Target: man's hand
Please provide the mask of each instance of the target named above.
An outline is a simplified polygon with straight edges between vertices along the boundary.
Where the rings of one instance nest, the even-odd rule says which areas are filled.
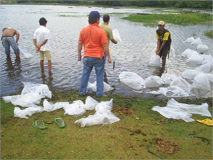
[[[79,53],[78,56],[78,61],[81,61],[82,57]]]
[[[108,63],[111,63],[112,62],[110,57],[106,56],[108,57]]]

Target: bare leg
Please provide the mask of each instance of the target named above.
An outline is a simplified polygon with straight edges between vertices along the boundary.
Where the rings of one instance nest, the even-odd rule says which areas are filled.
[[[165,61],[163,58],[162,61],[162,67],[165,67],[166,62],[166,58]]]
[[[11,59],[10,54],[5,54],[7,55],[7,59]]]
[[[16,57],[16,58],[20,58],[19,54],[15,53]]]
[[[40,63],[41,71],[44,71],[44,60],[40,60]]]
[[[51,68],[52,64],[51,65],[51,60],[48,60],[48,71],[51,72]]]

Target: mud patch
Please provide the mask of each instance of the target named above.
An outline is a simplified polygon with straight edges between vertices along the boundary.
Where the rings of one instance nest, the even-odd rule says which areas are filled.
[[[154,140],[156,144],[158,150],[162,151],[163,152],[168,154],[172,154],[176,152],[178,149],[179,151],[179,146],[173,142],[172,142],[168,140],[162,139],[164,138],[155,138]]]

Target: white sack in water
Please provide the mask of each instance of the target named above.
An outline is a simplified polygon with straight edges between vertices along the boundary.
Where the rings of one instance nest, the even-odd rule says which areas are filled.
[[[145,86],[148,88],[158,87],[162,86],[163,83],[160,77],[158,76],[148,76],[150,77],[146,78],[145,82]]]
[[[150,66],[159,67],[161,65],[160,56],[158,55],[152,55],[150,61],[148,65]]]
[[[194,41],[190,44],[195,45],[203,44],[199,36],[198,38],[194,40]]]
[[[203,54],[201,56],[203,59],[203,64],[210,63],[212,63],[213,61],[213,57],[211,55],[207,55]]]
[[[194,56],[190,56],[186,61],[186,63],[194,64],[201,65],[203,62],[203,57],[200,55],[192,55]]]
[[[182,72],[182,77],[186,79],[193,80],[195,76],[199,73],[200,73],[200,71],[189,69],[186,70]]]
[[[188,97],[189,95],[189,93],[188,93],[184,90],[178,86],[172,85],[174,86],[164,87],[160,87],[158,92],[162,94],[167,97]]]
[[[133,72],[129,72],[123,71],[125,72],[121,72],[119,76],[120,81],[125,84],[131,88],[135,89],[136,90],[140,90],[144,88],[145,88],[144,79],[137,74]]]
[[[27,58],[29,58],[33,57],[33,55],[29,53],[26,49],[22,48],[19,47],[20,52]]]
[[[194,50],[192,50],[188,48],[189,49],[187,49],[183,52],[181,54],[182,57],[190,58],[192,56],[198,55],[200,54],[196,51]]]
[[[115,29],[113,29],[112,33],[113,31],[113,37],[117,42],[121,42],[121,38],[117,28]]]
[[[172,85],[170,86],[174,85],[178,86],[184,90],[188,93],[190,94],[191,89],[191,85],[185,80],[181,77],[178,77],[176,78],[172,81],[170,85]]]
[[[154,111],[160,112],[159,113],[167,118],[180,119],[184,120],[186,122],[191,122],[195,120],[191,118],[192,114],[198,114],[202,116],[212,117],[211,114],[208,109],[208,104],[206,103],[204,103],[200,105],[193,104],[189,104],[179,103],[173,99],[172,99],[167,102],[167,106],[165,107],[154,106],[152,109]]]
[[[210,91],[211,90],[211,86],[207,75],[206,74],[201,72],[202,73],[197,74],[194,78],[192,86],[193,88],[198,89]]]
[[[97,90],[97,82],[96,81],[93,83],[88,82],[88,87],[86,88],[91,88],[95,93]],[[105,82],[104,83],[104,92],[107,92],[113,90],[114,88],[110,86],[110,85]]]
[[[14,110],[14,117],[24,118],[28,119],[27,115],[28,116],[31,116],[32,114],[37,113],[43,112],[43,107],[42,107],[36,106],[38,107],[30,107],[23,110],[22,111],[19,107],[15,107]]]
[[[213,62],[209,62],[204,64],[203,64],[198,67],[195,68],[195,70],[205,73],[210,73],[212,70]]]
[[[112,107],[112,104],[113,100],[111,99],[110,101],[102,102],[99,103],[96,107],[96,113],[93,115],[89,115],[88,117],[79,119],[80,120],[77,120],[73,123],[80,123],[81,125],[81,127],[96,125],[105,124],[111,124],[116,122],[120,120],[118,117],[117,117],[110,111]]]
[[[205,53],[204,52],[208,51],[208,49],[209,49],[207,45],[200,44],[197,46],[197,50],[201,53]]]
[[[167,73],[163,73],[161,76],[161,79],[164,84],[169,85],[171,84],[169,83],[171,83],[173,79],[177,78],[177,76],[176,75]]]
[[[191,38],[187,38],[185,42],[187,43],[191,43],[195,40],[194,37],[189,37]]]

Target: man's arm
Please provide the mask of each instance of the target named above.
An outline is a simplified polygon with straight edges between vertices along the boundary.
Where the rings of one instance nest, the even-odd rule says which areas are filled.
[[[15,29],[16,38],[16,42],[18,45],[18,42],[20,35],[18,31],[16,30]]]
[[[160,43],[158,49],[156,52],[157,55],[159,55],[161,50],[163,49],[165,45],[167,40],[163,40],[163,42],[161,46],[160,47]]]
[[[81,61],[81,56],[82,58],[81,53],[83,45],[83,43],[79,41],[78,44],[78,61]]]
[[[109,45],[107,44],[105,44],[103,45],[104,51],[107,55],[108,61],[108,63],[111,63],[111,59],[109,51]]]

